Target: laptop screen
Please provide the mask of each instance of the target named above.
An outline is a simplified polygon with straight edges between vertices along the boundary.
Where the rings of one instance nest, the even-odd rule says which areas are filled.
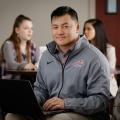
[[[36,98],[32,87],[30,82],[26,80],[6,80],[8,79],[1,80],[0,78],[0,104],[2,108],[3,111],[9,113],[7,112],[14,113],[18,113],[28,115],[35,117],[36,116],[37,118],[37,116],[42,119],[43,117],[43,113],[41,108],[38,103]]]

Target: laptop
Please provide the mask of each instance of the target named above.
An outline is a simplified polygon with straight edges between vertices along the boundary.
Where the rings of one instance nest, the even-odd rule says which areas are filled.
[[[42,109],[39,105],[36,98],[31,84],[30,81],[26,80],[12,80],[4,79],[0,79],[0,105],[2,109],[3,112],[10,113],[16,113],[28,115],[32,116],[32,117],[37,119],[39,118],[41,120],[45,120],[45,119]]]
[[[2,111],[6,112],[7,113],[16,113],[28,115],[32,116],[32,117],[37,119],[40,118],[40,120],[45,120],[45,115],[51,115],[59,113],[68,112],[64,110],[63,110],[43,111],[42,109],[39,105],[37,101],[36,97],[34,93],[33,88],[29,80],[16,80],[4,79],[0,79],[0,106],[2,107]]]

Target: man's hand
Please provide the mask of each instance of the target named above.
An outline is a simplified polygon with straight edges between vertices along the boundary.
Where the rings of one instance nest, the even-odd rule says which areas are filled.
[[[43,106],[43,107],[45,111],[59,109],[64,109],[64,100],[57,97],[54,97],[46,101],[44,105]]]

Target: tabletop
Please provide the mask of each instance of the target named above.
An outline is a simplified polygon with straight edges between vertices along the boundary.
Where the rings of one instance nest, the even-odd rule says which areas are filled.
[[[20,74],[25,75],[31,75],[29,76],[34,75],[36,75],[37,71],[38,70],[13,70],[9,69],[5,71],[7,72],[5,73],[17,75],[22,75]]]

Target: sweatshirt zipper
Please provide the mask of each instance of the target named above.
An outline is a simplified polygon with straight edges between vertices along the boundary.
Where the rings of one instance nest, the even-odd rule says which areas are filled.
[[[66,60],[64,66],[60,60],[59,61],[62,67],[62,84],[60,89],[58,93],[58,97],[60,97],[60,94],[63,87],[64,79],[64,73],[65,67],[69,58],[70,54],[69,54]]]
[[[60,59],[58,59],[59,57],[58,55],[58,58],[52,54],[50,50],[48,48],[48,50],[53,57],[55,57],[56,60],[61,64],[62,70],[62,84],[57,96],[59,98],[60,97],[60,93],[63,87],[64,79],[64,70],[66,65],[71,53],[69,54],[66,60],[64,66],[62,63]]]

